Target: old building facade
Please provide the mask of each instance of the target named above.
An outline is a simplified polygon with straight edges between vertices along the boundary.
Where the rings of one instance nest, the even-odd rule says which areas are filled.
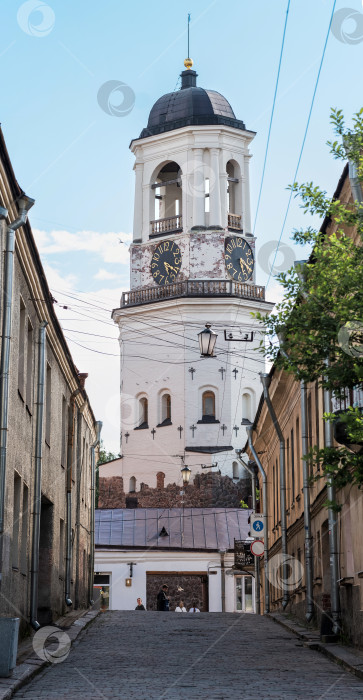
[[[188,611],[194,602],[202,612],[231,612],[254,613],[256,604],[254,580],[252,567],[246,565],[240,572],[234,569],[234,541],[247,539],[249,530],[248,519],[251,511],[238,508],[196,508],[190,507],[166,508],[106,509],[96,511],[96,530],[95,583],[102,591],[102,605],[117,610],[134,610],[138,596],[142,598],[148,610],[156,610],[156,595],[163,584],[169,585],[170,611],[173,611],[182,599]]]
[[[92,475],[97,437],[97,426],[84,386],[87,375],[79,373],[73,361],[55,313],[52,299],[24,207],[32,203],[25,199],[15,177],[2,133],[0,140],[1,265],[0,270],[2,338],[1,357],[1,394],[0,417],[1,452],[1,566],[0,615],[20,617],[23,633],[30,623],[33,627],[53,621],[69,609],[88,606],[92,589],[93,569],[92,541],[94,481]]]
[[[311,618],[321,624],[324,612],[329,619],[332,603],[332,586],[337,586],[340,623],[345,637],[359,646],[363,646],[363,551],[361,537],[363,522],[363,502],[361,489],[350,484],[338,491],[335,497],[341,509],[336,518],[337,576],[332,575],[332,551],[329,539],[331,524],[326,503],[328,499],[326,478],[319,478],[319,469],[306,460],[308,480],[304,490],[303,455],[314,446],[322,448],[326,446],[325,422],[322,415],[327,409],[322,388],[319,382],[305,385],[306,411],[306,428],[302,411],[302,388],[292,375],[273,367],[269,374],[269,395],[284,439],[285,461],[285,489],[281,483],[281,443],[275,428],[263,394],[253,423],[252,444],[267,475],[267,505],[270,611],[279,610],[283,604],[282,539],[282,497],[286,500],[287,557],[289,564],[286,581],[287,601],[286,611],[297,615],[303,619]],[[338,401],[332,397],[331,410],[337,411],[347,406],[363,406],[363,391],[361,385],[346,393],[344,401]],[[346,166],[334,196],[345,202],[355,202]],[[323,225],[327,235],[336,230],[336,224],[328,219]],[[307,555],[309,551],[311,562],[311,596],[309,590]],[[261,512],[266,510],[262,495],[262,482],[260,476]],[[306,537],[308,522],[306,512],[310,512],[310,537]],[[255,459],[247,443],[245,449],[250,458]],[[311,503],[309,511],[305,509],[306,499]],[[350,233],[356,241],[356,233],[351,229]],[[260,599],[265,600],[265,589]],[[263,574],[261,580],[263,587],[265,582]]]

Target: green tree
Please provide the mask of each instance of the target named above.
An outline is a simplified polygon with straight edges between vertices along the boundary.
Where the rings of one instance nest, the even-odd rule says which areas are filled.
[[[118,458],[120,456],[106,450],[103,440],[101,440],[100,443],[99,456],[96,467],[96,491],[95,498],[96,508],[98,507],[99,493],[99,466],[107,462]]]
[[[100,441],[99,458],[97,463],[97,467],[101,464],[111,461],[118,458],[120,456],[106,450],[103,440]]]
[[[276,277],[284,289],[284,298],[270,316],[254,315],[265,324],[267,342],[261,341],[261,352],[281,368],[294,375],[297,380],[316,381],[339,397],[345,395],[345,390],[361,384],[363,380],[363,322],[362,317],[363,295],[363,205],[357,200],[352,204],[331,197],[312,182],[302,184],[294,183],[289,187],[301,200],[301,205],[305,213],[318,216],[336,224],[336,232],[327,234],[325,225],[318,230],[311,227],[293,231],[292,239],[298,244],[312,244],[312,253],[309,260],[303,267],[298,265]],[[342,110],[332,110],[331,119],[338,140],[327,142],[333,157],[350,162],[355,168],[358,183],[363,184],[363,109],[353,116],[352,128],[346,128]],[[338,488],[350,482],[363,486],[363,454],[356,454],[346,446],[320,450],[314,449],[309,457],[323,468],[323,472]],[[353,443],[363,443],[363,418],[359,409],[351,407],[340,416],[346,427],[346,432]],[[286,356],[281,352],[276,338],[281,331],[284,336],[283,346]],[[325,415],[325,420],[336,417]]]

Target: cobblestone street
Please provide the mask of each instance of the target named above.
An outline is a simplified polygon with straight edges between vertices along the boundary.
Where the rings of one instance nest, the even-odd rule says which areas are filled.
[[[124,700],[181,700],[185,698],[196,700],[250,700],[274,698],[289,699],[357,700],[363,697],[363,682],[317,652],[303,646],[299,640],[271,620],[253,615],[209,613],[199,615],[149,612],[129,612],[113,611],[102,614],[82,633],[64,662],[47,668],[28,685],[19,690],[14,697],[27,699],[48,698],[55,700],[93,700],[118,698]]]

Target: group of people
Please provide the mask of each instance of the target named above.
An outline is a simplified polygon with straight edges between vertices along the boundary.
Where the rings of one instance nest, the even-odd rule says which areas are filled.
[[[160,590],[157,595],[157,611],[170,611],[170,600],[168,596],[168,587],[165,583]],[[184,604],[183,600],[180,600],[178,605],[175,609],[175,612],[188,612]],[[142,598],[137,598],[137,605],[134,610],[144,610],[146,609],[142,602]],[[197,606],[197,602],[193,600],[193,604],[189,611],[191,613],[198,613],[201,611]]]

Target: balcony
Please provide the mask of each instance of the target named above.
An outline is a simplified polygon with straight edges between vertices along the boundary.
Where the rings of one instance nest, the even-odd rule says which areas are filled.
[[[172,233],[176,233],[182,231],[182,215],[175,215],[177,216],[168,217],[156,220],[150,221],[151,229],[150,238],[163,236]]]
[[[228,213],[228,229],[239,231],[242,231],[242,219],[241,215],[234,214],[232,213]]]
[[[188,280],[162,286],[155,286],[133,291],[123,292],[122,297],[121,308],[130,307],[184,297],[231,297],[261,301],[265,301],[265,288],[262,286],[236,282],[232,280]]]

